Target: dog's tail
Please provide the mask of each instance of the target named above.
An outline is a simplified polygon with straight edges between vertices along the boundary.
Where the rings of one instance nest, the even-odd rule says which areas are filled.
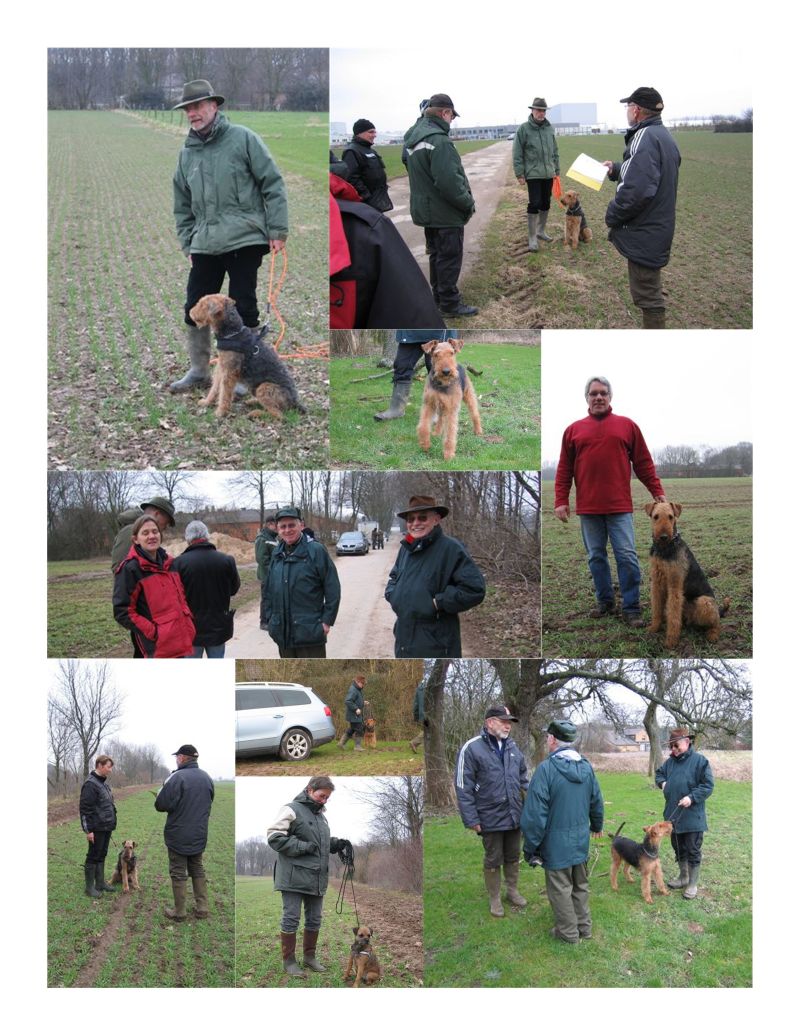
[[[731,597],[724,597],[719,607],[719,613],[720,617],[724,617],[727,613],[730,607],[731,603]]]
[[[623,821],[617,829],[613,834],[609,831],[605,832],[613,839],[616,838],[620,833],[624,826],[626,821]]]

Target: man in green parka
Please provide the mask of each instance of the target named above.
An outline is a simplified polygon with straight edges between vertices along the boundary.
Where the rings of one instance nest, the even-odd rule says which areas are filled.
[[[572,746],[578,735],[576,726],[569,720],[555,720],[546,728],[548,757],[536,768],[528,790],[520,822],[524,840],[524,857],[531,865],[544,864],[547,895],[554,914],[555,924],[550,933],[554,938],[572,944],[591,937],[592,924],[588,901],[589,885],[587,866],[590,836],[601,839],[604,814],[603,798],[591,764]]]
[[[553,179],[560,174],[559,154],[553,127],[546,117],[547,105],[543,98],[535,98],[530,108],[531,114],[526,122],[519,126],[513,144],[512,155],[514,171],[519,183],[528,188],[528,251],[538,251],[538,240],[549,242],[553,240],[545,231],[550,208]]]
[[[283,250],[288,233],[288,211],[285,184],[262,138],[244,126],[232,124],[218,109],[225,99],[214,92],[208,80],[197,80],[184,84],[182,99],[174,108],[185,110],[190,127],[173,178],[174,212],[180,247],[191,263],[185,307],[190,368],[183,378],[170,384],[171,392],[180,392],[208,383],[211,351],[211,328],[195,326],[188,314],[200,297],[220,292],[226,273],[229,279],[228,292],[247,327],[258,328],[257,276],[264,254]]]

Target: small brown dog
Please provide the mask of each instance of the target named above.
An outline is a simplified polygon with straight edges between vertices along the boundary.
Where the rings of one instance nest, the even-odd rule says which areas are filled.
[[[645,836],[643,843],[638,843],[629,838],[613,836],[611,851],[612,859],[610,875],[612,889],[618,891],[617,876],[621,865],[627,882],[635,882],[630,873],[631,867],[637,868],[641,876],[641,892],[646,903],[652,904],[651,881],[654,880],[660,893],[665,896],[669,893],[664,881],[659,855],[659,846],[662,839],[672,833],[672,823],[668,821],[661,821],[643,829]]]
[[[420,346],[431,359],[431,369],[425,384],[422,406],[417,431],[419,445],[423,451],[429,452],[431,435],[443,435],[443,458],[450,461],[455,455],[458,431],[458,419],[462,398],[466,403],[471,416],[475,435],[482,435],[482,428],[476,393],[464,367],[456,361],[456,355],[463,346],[463,340],[449,339],[445,343],[434,339]]]
[[[348,981],[352,970],[355,979],[352,988],[358,988],[363,980],[368,985],[377,983],[381,976],[381,968],[370,942],[374,930],[367,926],[353,927],[355,939],[351,949],[343,979]]]
[[[726,614],[730,604],[730,597],[723,598],[722,606],[718,607],[713,590],[705,574],[678,532],[677,519],[682,513],[682,505],[666,501],[646,504],[644,508],[651,521],[652,544],[650,552],[651,605],[652,617],[648,631],[653,634],[659,631],[666,617],[666,631],[665,644],[669,649],[678,646],[682,625],[693,626],[704,629],[707,642],[716,643],[720,635],[720,618]]]
[[[585,214],[580,203],[579,194],[574,190],[568,190],[558,199],[565,211],[565,223],[564,246],[577,249],[579,241],[588,242],[592,240],[592,232],[587,223]]]
[[[221,418],[229,414],[237,382],[247,383],[255,398],[247,400],[249,404],[259,403],[267,413],[279,420],[288,409],[296,409],[301,413],[308,412],[300,401],[291,375],[273,348],[265,342],[259,332],[244,325],[232,298],[220,294],[204,295],[190,311],[189,315],[198,327],[210,326],[217,340],[218,359],[210,392],[201,402],[201,406],[210,406],[216,401],[216,416]]]
[[[137,843],[132,840],[123,841],[123,847],[118,856],[116,867],[111,879],[111,884],[122,883],[123,892],[128,892],[132,889],[139,891],[140,887],[138,877],[138,866],[137,857],[134,852]]]

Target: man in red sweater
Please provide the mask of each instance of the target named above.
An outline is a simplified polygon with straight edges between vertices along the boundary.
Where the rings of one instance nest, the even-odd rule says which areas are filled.
[[[638,629],[643,626],[639,597],[641,574],[634,541],[633,508],[631,492],[631,469],[657,501],[666,500],[652,458],[639,427],[631,420],[613,413],[611,408],[612,388],[607,378],[593,377],[586,383],[585,396],[588,406],[588,416],[570,425],[565,431],[556,476],[555,515],[566,524],[570,514],[569,497],[573,481],[576,489],[576,512],[580,518],[582,535],[594,584],[597,604],[590,617],[599,618],[616,610],[615,599],[606,545],[610,539],[617,566],[623,617],[627,624]]]

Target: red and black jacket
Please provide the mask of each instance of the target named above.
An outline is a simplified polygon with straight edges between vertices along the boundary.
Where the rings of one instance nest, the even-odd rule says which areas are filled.
[[[192,652],[195,628],[179,573],[170,570],[173,559],[159,546],[155,560],[151,560],[136,544],[132,545],[127,557],[116,570],[113,597],[114,618],[119,624],[132,631],[143,655],[148,658],[173,658],[184,657]]]

